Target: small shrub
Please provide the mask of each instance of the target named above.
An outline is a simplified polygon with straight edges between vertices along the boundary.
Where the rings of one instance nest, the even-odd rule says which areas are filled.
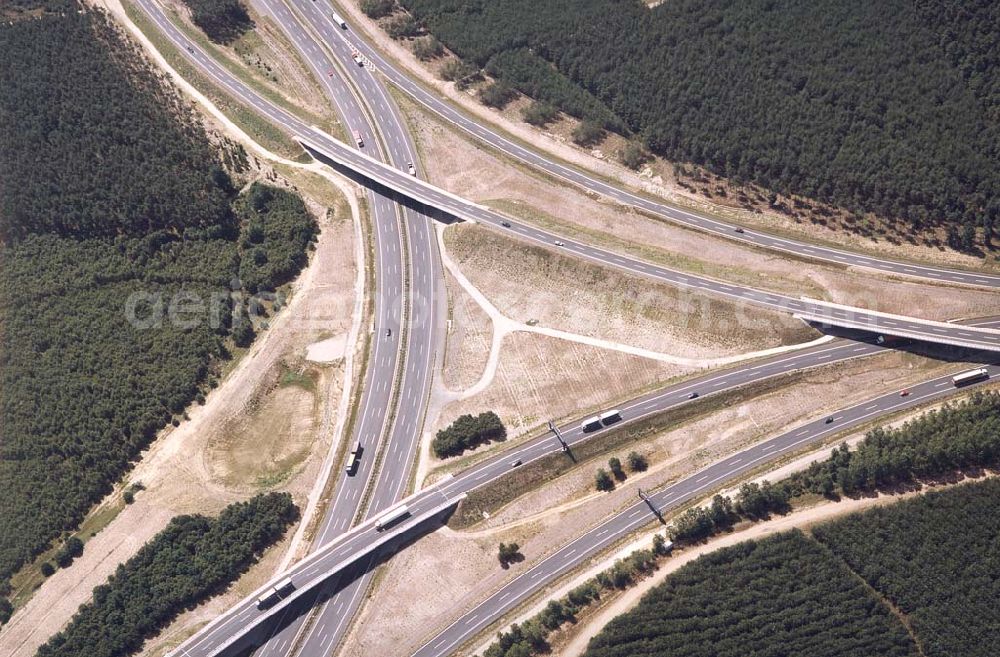
[[[378,19],[390,15],[395,9],[395,0],[361,0],[360,4],[360,8],[365,15],[373,19]]]
[[[622,467],[621,461],[616,457],[611,457],[608,462],[609,469],[617,481],[624,481],[626,477],[625,473]]]
[[[614,489],[615,485],[614,481],[605,469],[601,468],[597,472],[595,476],[595,485],[597,490],[606,492]]]
[[[633,451],[628,454],[627,460],[629,465],[629,469],[633,472],[640,472],[645,471],[648,467],[648,461],[644,456],[635,451]]]
[[[488,85],[479,92],[479,99],[484,105],[498,109],[502,109],[516,97],[518,93],[501,80]]]
[[[634,141],[630,141],[619,153],[619,157],[622,163],[630,169],[637,170],[649,159],[649,155],[641,143]]]
[[[457,82],[474,76],[478,73],[478,69],[470,64],[458,59],[450,59],[440,68],[439,75],[444,81],[453,81]]]
[[[525,122],[540,127],[544,127],[553,121],[558,117],[558,110],[550,104],[539,101],[535,101],[522,110],[522,117]]]
[[[438,39],[431,35],[417,39],[413,42],[412,51],[417,58],[422,61],[428,61],[441,56],[444,52],[444,48]]]
[[[420,27],[416,20],[410,15],[406,14],[392,19],[385,24],[385,30],[390,37],[397,40],[417,36],[420,32]]]
[[[583,120],[572,132],[572,139],[574,143],[584,147],[594,145],[600,142],[605,137],[605,130],[600,124],[590,120]]]

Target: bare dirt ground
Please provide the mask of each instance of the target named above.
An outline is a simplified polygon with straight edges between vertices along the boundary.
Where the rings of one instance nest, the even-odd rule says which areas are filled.
[[[490,352],[493,329],[491,320],[475,301],[457,283],[452,275],[446,272],[446,285],[449,301],[449,315],[446,350],[442,370],[442,383],[446,388],[456,391],[466,389],[478,381],[487,363]]]
[[[461,91],[452,83],[442,81],[436,72],[451,58],[450,54],[428,62],[421,62],[413,55],[408,40],[396,41],[390,38],[377,22],[366,17],[355,3],[337,3],[353,30],[361,31],[409,75],[483,122],[499,128],[501,132],[565,161],[670,202],[778,233],[889,257],[918,260],[953,266],[996,269],[1000,264],[994,255],[985,259],[918,242],[909,243],[898,226],[870,216],[863,223],[871,226],[874,238],[840,228],[849,218],[845,213],[834,210],[828,215],[815,208],[795,207],[794,199],[780,199],[789,208],[780,212],[768,207],[761,190],[747,190],[751,208],[739,207],[738,190],[728,189],[725,197],[716,190],[726,182],[710,176],[700,181],[697,176],[676,176],[674,164],[660,158],[652,158],[636,172],[620,165],[618,152],[625,143],[625,139],[613,135],[594,148],[581,148],[568,139],[577,122],[565,117],[543,129],[522,122],[520,110],[528,101],[520,98],[503,111],[487,108],[476,99],[476,87]],[[941,241],[940,233],[925,237]]]
[[[732,242],[649,217],[619,205],[527,174],[525,170],[480,149],[404,99],[399,104],[408,117],[430,179],[451,191],[543,227],[576,234],[594,243],[671,267],[756,288],[770,290],[794,296],[803,295],[890,312],[919,315],[935,319],[990,313],[1000,304],[996,294],[972,288],[950,287],[875,274],[868,270],[794,259],[784,254],[744,247]],[[941,304],[916,303],[930,295],[941,300]]]
[[[347,655],[406,655],[437,630],[474,605],[503,582],[530,567],[538,559],[635,499],[636,487],[655,488],[806,419],[914,381],[922,380],[949,367],[910,355],[892,353],[861,361],[832,366],[805,374],[793,390],[786,388],[718,410],[689,422],[666,427],[644,444],[634,445],[615,455],[622,457],[633,448],[648,456],[652,467],[641,475],[633,474],[613,492],[599,495],[593,491],[593,473],[603,462],[590,461],[537,491],[529,492],[468,532],[456,532],[445,528],[411,546],[385,566],[382,583],[345,642]],[[520,544],[527,561],[512,566],[509,572],[501,570],[496,560],[496,544],[512,540]]]
[[[505,315],[519,322],[533,322],[571,332],[615,341],[660,352],[693,358],[712,358],[805,341],[816,335],[791,317],[655,283],[508,238],[496,232],[472,225],[457,225],[445,231],[445,242],[450,256],[461,268],[466,277]]]
[[[458,415],[493,410],[498,413],[507,427],[509,437],[514,438],[548,420],[607,403],[611,400],[628,398],[640,391],[691,371],[691,369],[539,335],[517,333],[504,337],[499,365],[494,379],[488,387],[480,393],[453,403],[446,407],[434,427],[435,431],[453,421]]]

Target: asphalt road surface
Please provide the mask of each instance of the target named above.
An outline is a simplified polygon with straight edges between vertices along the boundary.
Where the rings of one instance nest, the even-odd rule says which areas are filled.
[[[927,322],[910,318],[894,318],[890,322],[865,309],[832,309],[807,301],[705,278],[615,253],[508,219],[504,216],[430,185],[404,171],[384,164],[336,140],[268,102],[231,75],[195,46],[188,52],[206,74],[234,96],[277,124],[306,139],[341,166],[394,189],[411,198],[456,217],[478,221],[509,232],[519,238],[563,250],[574,256],[676,286],[683,290],[702,292],[779,311],[795,313],[828,313],[831,322],[842,320],[863,321],[870,330],[930,341],[960,345],[973,349],[1000,350],[1000,331],[941,325],[931,327]],[[166,20],[153,0],[139,0],[141,6],[150,14],[168,37],[183,48],[191,47],[185,36]]]
[[[368,496],[368,504],[362,511],[363,518],[370,518],[394,504],[406,492],[421,433],[426,406],[443,332],[444,290],[437,243],[431,221],[419,211],[400,205],[409,256],[410,276],[408,281],[407,330],[402,370],[389,437]],[[419,173],[416,152],[399,114],[382,83],[352,62],[344,68],[321,49],[314,49],[311,39],[287,6],[275,0],[255,0],[257,8],[280,24],[294,27],[285,32],[297,49],[310,54],[307,59],[313,74],[338,108],[348,130],[361,133],[366,149],[411,176]],[[315,615],[287,625],[256,653],[261,657],[279,657],[296,652],[303,654],[327,654],[339,644],[371,583],[372,573],[365,572],[318,605]],[[353,497],[359,473],[343,482],[352,495],[342,511],[337,506],[342,494],[339,490],[324,520],[323,530],[314,543],[318,546],[349,529],[359,510],[360,497]],[[375,339],[395,345],[404,335],[390,326],[383,327],[376,322]],[[382,371],[368,381],[380,388],[392,373]],[[374,448],[364,455],[365,466],[370,469],[376,457]],[[395,271],[383,271],[376,262],[376,278],[395,275]],[[356,97],[343,81],[346,77],[359,93]],[[388,403],[376,409],[388,416]],[[377,127],[368,118],[377,115]],[[317,9],[311,3],[305,10]]]
[[[715,463],[675,484],[649,495],[649,503],[639,501],[599,524],[547,557],[518,574],[486,599],[434,636],[413,653],[414,657],[445,657],[501,618],[523,601],[579,564],[597,555],[637,530],[657,520],[652,508],[664,514],[729,482],[771,460],[854,426],[869,422],[877,417],[946,397],[956,391],[949,375],[910,387],[908,396],[903,397],[896,391],[839,411],[833,415],[833,423],[820,419],[800,426]],[[987,366],[992,376],[1000,375],[1000,366]]]
[[[838,339],[833,342],[700,376],[642,396],[617,407],[621,412],[622,422],[605,429],[585,433],[577,423],[560,426],[560,432],[570,448],[585,440],[595,440],[620,427],[754,382],[800,370],[878,353],[887,349],[874,344]],[[515,460],[527,464],[536,459],[563,451],[554,434],[546,433],[498,453],[441,483],[418,493],[406,501],[412,516],[418,516],[446,501],[485,485],[509,473]],[[823,419],[812,424],[821,425],[819,432],[811,432],[807,424],[783,436],[750,448],[721,462],[736,465],[735,459],[753,460],[754,467],[788,451],[821,439],[832,432],[929,399],[920,393],[928,385],[938,397],[954,391],[940,382],[951,380],[945,378],[910,388],[914,393],[904,399],[892,394],[835,414],[835,423],[827,426]],[[359,551],[379,537],[379,533],[367,523],[338,539],[327,548],[321,559],[296,565],[285,574],[297,582],[308,580]],[[252,622],[256,611],[253,600],[246,600],[228,612],[177,654],[199,657],[210,655],[213,648]],[[1000,327],[1000,322],[994,319],[981,324]],[[320,657],[327,653],[303,652],[311,657]],[[434,639],[424,649],[430,646],[446,647]],[[731,476],[738,476],[745,469],[734,469]],[[782,449],[766,447],[775,441]],[[504,597],[503,602],[512,604],[513,600]],[[398,528],[406,528],[405,520]],[[691,478],[697,480],[703,473]]]
[[[370,161],[355,157],[357,153],[264,100],[236,80],[169,23],[152,0],[138,0],[143,7],[167,36],[183,49],[187,49],[194,61],[218,84],[262,114],[296,134],[300,134],[320,145],[324,150],[337,152],[338,159],[343,159],[367,174],[371,172]],[[759,305],[780,305],[782,309],[796,312],[796,306],[808,310],[808,304],[800,301],[694,277],[623,257],[568,240],[559,246],[575,255],[693,289],[705,289],[719,295],[746,300]],[[417,500],[417,504],[435,495],[447,496],[458,483],[478,486],[498,476],[508,467],[505,460],[508,455],[501,455],[503,462],[495,458],[486,462],[494,471],[483,470],[480,465],[471,473],[443,484]],[[994,349],[1000,346],[1000,334],[979,332],[965,327],[947,327],[948,337],[966,335],[971,346]],[[433,190],[432,205],[462,217],[469,207],[477,207],[442,191]],[[553,235],[514,223],[511,228],[522,237],[552,245]],[[343,558],[357,541],[365,542],[366,532],[361,531],[330,552],[331,558]],[[925,323],[903,318],[909,323],[904,327],[932,341],[941,337],[928,333]],[[415,185],[416,179],[397,169],[399,175],[395,181],[398,185],[400,176],[407,182],[399,186],[409,192],[416,188],[418,196],[427,190]],[[246,623],[254,609],[241,608],[229,622]],[[488,223],[500,223],[499,215],[484,211],[481,219]],[[544,441],[537,440],[523,445],[519,450],[537,449]],[[314,569],[323,567],[323,563],[311,562],[305,566]],[[211,640],[199,637],[199,642],[203,649]],[[571,428],[566,439],[572,444],[574,437]],[[851,344],[848,348],[860,350],[861,345]],[[414,516],[420,511],[414,508]]]
[[[868,268],[900,275],[979,286],[1000,287],[1000,276],[896,261],[858,254],[848,251],[780,237],[756,230],[737,233],[734,225],[702,215],[673,207],[610,184],[591,174],[559,163],[548,156],[500,133],[492,127],[472,118],[410,77],[385,58],[357,31],[348,26],[346,30],[335,26],[329,16],[331,5],[323,0],[285,0],[289,5],[299,8],[312,22],[315,29],[343,61],[353,63],[352,54],[355,49],[364,57],[367,66],[374,69],[406,94],[450,124],[503,153],[555,177],[619,202],[670,220],[756,246],[793,253],[797,256]],[[322,29],[324,23],[311,18],[320,13],[329,29]],[[313,56],[309,49],[299,51],[306,58]]]

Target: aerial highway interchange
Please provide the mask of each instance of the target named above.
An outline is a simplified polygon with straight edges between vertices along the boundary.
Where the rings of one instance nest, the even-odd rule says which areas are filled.
[[[798,370],[873,355],[887,348],[873,343],[875,335],[888,335],[981,351],[978,358],[990,364],[1000,350],[1000,321],[988,320],[952,324],[878,313],[875,309],[851,308],[739,286],[674,270],[595,246],[573,236],[554,234],[482,207],[420,180],[418,158],[402,119],[385,88],[385,80],[449,122],[493,148],[558,178],[660,217],[763,248],[895,275],[989,288],[1000,288],[1000,277],[878,258],[734,227],[711,218],[667,206],[557,162],[482,124],[432,93],[388,61],[359,34],[336,24],[330,17],[331,5],[310,0],[258,0],[257,7],[282,27],[338,111],[346,127],[365,136],[365,152],[341,142],[267,101],[222,67],[172,23],[155,0],[137,0],[160,31],[218,85],[298,139],[313,156],[358,179],[369,181],[376,250],[375,319],[371,335],[372,352],[350,443],[363,442],[365,454],[354,477],[340,477],[313,544],[313,555],[279,575],[300,583],[351,571],[357,575],[309,615],[274,622],[283,606],[270,613],[267,635],[255,654],[325,656],[340,643],[371,582],[372,544],[406,533],[446,512],[465,494],[508,473],[514,460],[524,463],[564,450],[551,432],[535,436],[408,497],[412,466],[418,448],[432,376],[441,351],[443,278],[431,217],[438,214],[488,225],[520,239],[639,276],[799,316],[814,323],[866,331],[864,339],[844,339],[698,376],[620,404],[623,426],[746,384]],[[651,494],[651,503],[666,513],[786,454],[877,418],[945,397],[955,392],[950,377],[939,377],[909,388],[905,397],[896,390],[803,424],[728,457]],[[637,501],[512,578],[471,611],[442,628],[432,628],[416,654],[425,657],[451,654],[536,592],[656,519],[645,502]],[[256,598],[252,595],[175,650],[173,655],[223,655],[245,637],[258,641]],[[406,496],[407,516],[389,531],[376,527],[375,518]],[[585,434],[576,421],[559,429],[569,450],[582,440],[600,440],[605,430]],[[357,52],[373,67],[356,65]]]

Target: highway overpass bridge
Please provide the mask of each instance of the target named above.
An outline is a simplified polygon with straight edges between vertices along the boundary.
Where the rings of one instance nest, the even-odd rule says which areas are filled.
[[[312,606],[318,591],[338,576],[363,565],[368,558],[377,556],[388,544],[400,541],[419,530],[424,525],[448,512],[464,498],[465,494],[450,496],[443,494],[437,486],[412,496],[394,507],[406,506],[409,513],[392,526],[381,529],[377,528],[378,517],[366,521],[314,552],[219,616],[210,624],[169,653],[170,657],[236,657],[264,643],[276,627]],[[258,609],[258,598],[289,577],[296,588],[265,610]]]
[[[551,248],[555,246],[572,256],[686,289],[718,296],[793,315],[816,324],[869,331],[927,342],[984,351],[1000,352],[1000,331],[991,328],[973,327],[889,314],[863,308],[839,305],[807,298],[796,298],[749,288],[678,271],[602,249],[568,237],[560,236],[520,222],[451,193],[367,156],[358,150],[334,139],[316,129],[308,138],[300,135],[296,138],[304,148],[319,159],[358,179],[368,180],[414,202],[462,220],[481,223],[509,232],[512,236]]]

